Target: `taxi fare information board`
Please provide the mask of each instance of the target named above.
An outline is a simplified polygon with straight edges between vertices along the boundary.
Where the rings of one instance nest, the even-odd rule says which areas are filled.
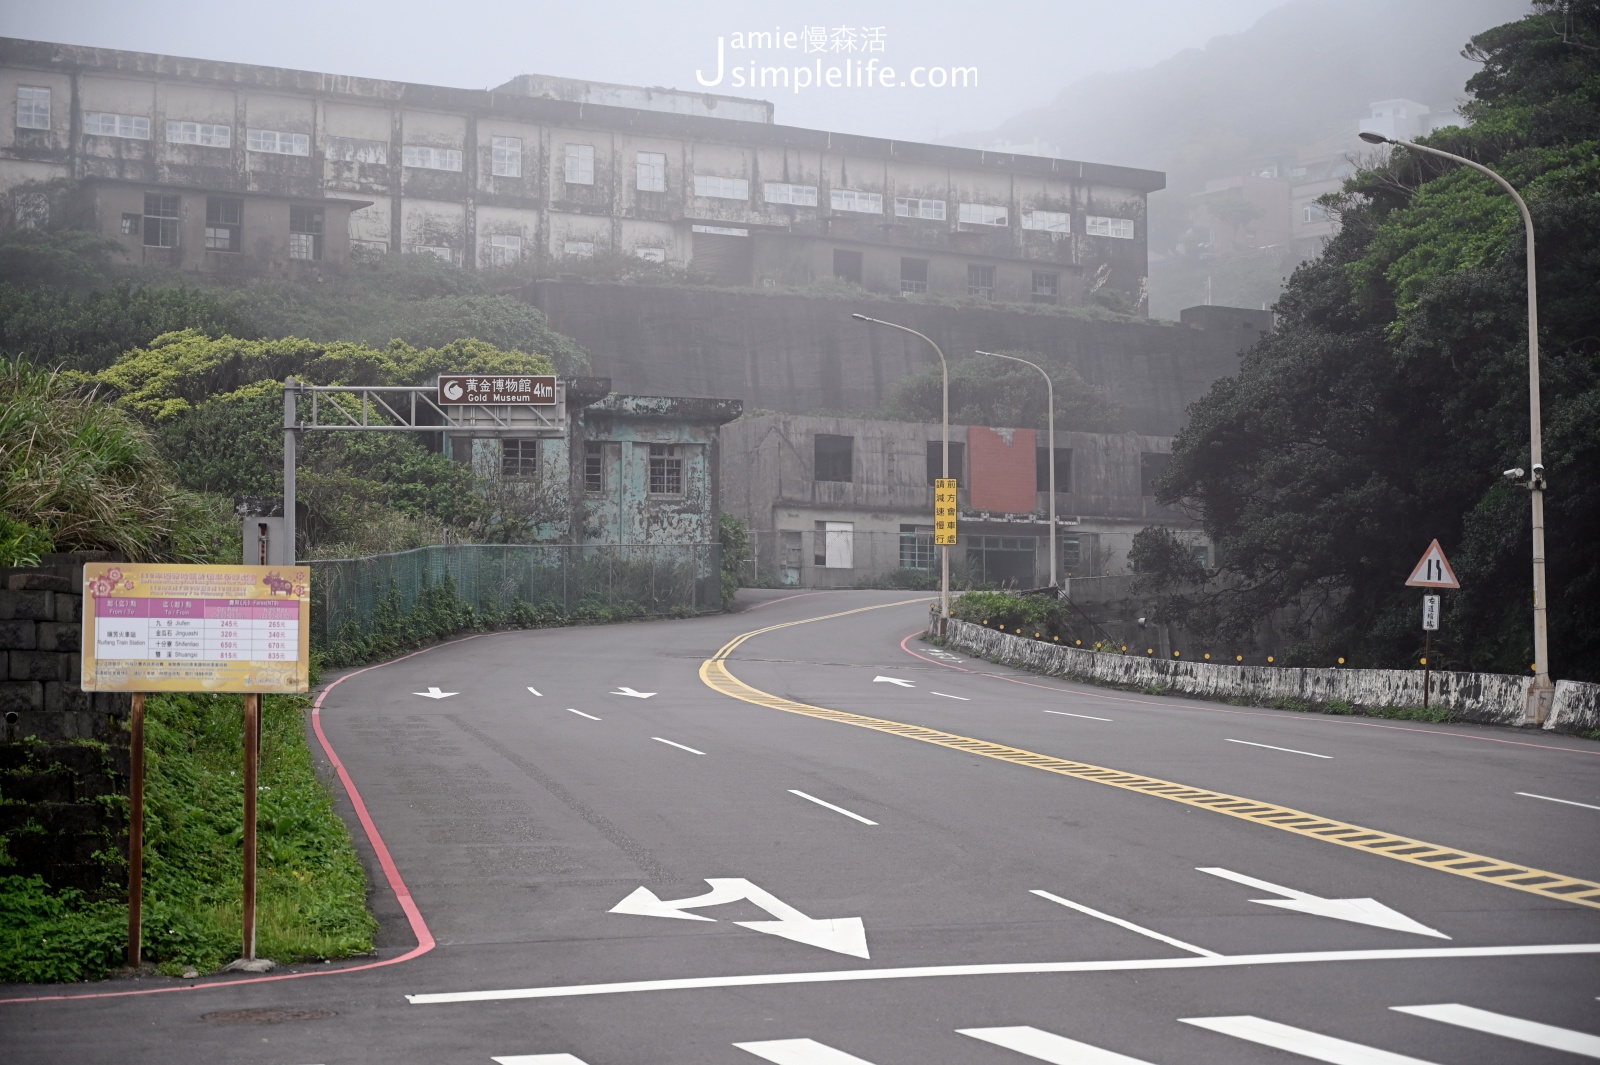
[[[309,567],[302,566],[267,567],[208,565],[92,563],[85,566],[81,685],[85,691],[279,693],[309,691]]]

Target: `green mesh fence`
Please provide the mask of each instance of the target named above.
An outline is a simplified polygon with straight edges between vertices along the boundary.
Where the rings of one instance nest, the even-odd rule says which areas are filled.
[[[411,610],[425,586],[443,584],[447,576],[460,599],[482,613],[499,613],[519,603],[558,605],[567,611],[587,607],[634,607],[639,614],[665,613],[675,608],[720,610],[720,544],[678,545],[441,545],[364,558],[308,562],[312,572],[311,636],[315,645],[327,647],[338,637],[362,636],[370,632],[379,603],[395,590],[402,610]]]

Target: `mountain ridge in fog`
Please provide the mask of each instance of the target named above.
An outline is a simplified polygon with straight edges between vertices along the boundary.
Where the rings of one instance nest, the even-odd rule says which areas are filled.
[[[993,130],[944,137],[945,142],[977,148],[1038,143],[1041,154],[1171,171],[1182,184],[1185,170],[1215,172],[1255,155],[1280,151],[1353,128],[1374,100],[1403,97],[1449,111],[1464,99],[1463,84],[1477,67],[1459,53],[1471,36],[1529,13],[1527,0],[1291,0],[1243,32],[1219,37],[1146,68],[1089,75],[1068,84],[1053,101],[1015,115]]]

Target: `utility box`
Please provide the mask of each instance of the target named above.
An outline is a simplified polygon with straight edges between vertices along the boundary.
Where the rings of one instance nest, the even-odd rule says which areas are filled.
[[[241,521],[242,541],[242,564],[252,566],[292,566],[296,560],[284,541],[283,504],[281,498],[240,496],[235,499],[235,510]],[[304,507],[297,508],[297,516],[303,518]]]

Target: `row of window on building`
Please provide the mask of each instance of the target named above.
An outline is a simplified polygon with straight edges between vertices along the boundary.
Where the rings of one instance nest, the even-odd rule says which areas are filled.
[[[924,294],[929,292],[929,277],[930,259],[902,257],[900,261],[900,290],[902,294]],[[996,267],[991,264],[967,264],[967,295],[994,300],[996,284]],[[1031,302],[1039,304],[1058,304],[1061,293],[1060,272],[1033,270],[1031,274]],[[833,253],[833,274],[837,279],[863,285],[864,257],[862,252],[837,248]]]
[[[149,140],[152,125],[148,117],[89,111],[83,114],[83,131],[89,135]],[[165,123],[168,143],[228,149],[234,144],[230,125],[175,120]],[[245,147],[252,152],[298,156],[310,155],[309,134],[248,127]],[[51,89],[19,85],[16,123],[19,128],[51,128]],[[458,149],[406,144],[402,149],[403,167],[458,172],[463,169],[463,152]],[[751,184],[747,179],[698,173],[691,176],[695,197],[749,201]],[[568,185],[595,185],[595,146],[569,143],[564,146],[563,178]],[[667,189],[667,157],[663,152],[636,152],[634,185],[638,191],[660,193]],[[491,175],[498,177],[522,176],[523,146],[522,138],[491,136]],[[818,207],[818,186],[766,181],[761,188],[765,203],[807,207]],[[833,211],[883,215],[884,195],[855,189],[831,189],[829,201]],[[957,221],[963,225],[1009,227],[1012,212],[1004,205],[962,202],[957,205]],[[1071,233],[1071,214],[1064,211],[1022,210],[1018,219],[1023,230],[1060,234]],[[941,199],[894,197],[895,217],[947,221],[947,202]],[[334,137],[341,144],[329,155],[349,161],[387,163],[387,144]],[[1134,220],[1107,216],[1086,216],[1084,225],[1087,235],[1134,239]]]
[[[1028,536],[969,535],[963,538],[967,565],[981,581],[1005,584],[1031,585],[1036,578],[1036,563],[1041,537]],[[853,569],[856,565],[855,522],[818,520],[814,524],[812,544],[812,564],[820,569]],[[898,534],[898,566],[905,570],[931,571],[939,565],[932,525],[900,524]],[[1097,544],[1096,534],[1074,534],[1058,540],[1059,563],[1069,576],[1085,564]],[[787,565],[796,566],[801,532],[787,531],[782,534],[786,542]]]
[[[157,248],[174,248],[179,246],[180,228],[180,197],[172,194],[145,193],[143,214],[124,213],[120,230],[126,235],[140,236],[143,246]],[[242,251],[242,239],[244,204],[241,199],[207,196],[204,246],[207,251],[236,253]],[[321,208],[293,205],[289,209],[288,246],[290,259],[319,260],[323,258],[324,212]]]
[[[854,481],[854,436],[816,433],[813,439],[813,479],[817,481],[850,483]],[[1168,471],[1172,455],[1165,452],[1141,452],[1141,495],[1155,495],[1155,485]],[[1058,447],[1055,451],[1055,477],[1057,494],[1073,492],[1071,474],[1073,449]],[[944,441],[927,441],[926,446],[926,484],[932,487],[944,474]],[[1049,448],[1039,446],[1036,450],[1036,492],[1049,492]],[[965,444],[952,441],[949,446],[949,476],[965,482]]]
[[[658,496],[681,496],[684,492],[684,473],[682,445],[670,444],[649,444],[648,449],[647,493]],[[502,441],[501,471],[505,477],[522,480],[537,479],[540,475],[540,440],[536,438],[513,438]],[[585,441],[583,475],[585,492],[600,496],[608,491],[606,441]]]

